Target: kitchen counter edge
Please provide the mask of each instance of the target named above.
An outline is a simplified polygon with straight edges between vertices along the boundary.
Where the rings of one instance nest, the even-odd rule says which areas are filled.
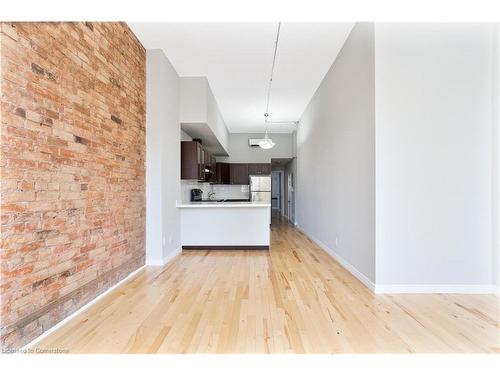
[[[271,203],[259,202],[253,202],[248,202],[176,202],[176,207],[179,208],[246,208],[244,207],[253,208],[260,208],[271,207]]]

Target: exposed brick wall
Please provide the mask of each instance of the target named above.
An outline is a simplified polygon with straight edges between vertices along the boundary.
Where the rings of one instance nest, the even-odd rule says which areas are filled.
[[[1,42],[1,233],[0,237],[1,265],[0,295],[2,348],[17,348],[27,343],[126,276],[130,272],[144,264],[145,248],[145,51],[125,23],[1,23]]]

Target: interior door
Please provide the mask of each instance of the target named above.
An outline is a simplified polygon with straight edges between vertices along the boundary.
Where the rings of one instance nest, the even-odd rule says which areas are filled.
[[[271,174],[272,178],[271,189],[271,197],[272,209],[280,209],[280,173],[277,171],[273,171]]]
[[[287,186],[288,192],[287,196],[288,200],[287,205],[288,203],[288,218],[290,222],[294,223],[294,195],[293,197],[294,192],[293,173],[289,173],[288,176]]]

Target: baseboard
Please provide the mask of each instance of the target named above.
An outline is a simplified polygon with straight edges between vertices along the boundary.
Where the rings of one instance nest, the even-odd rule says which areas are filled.
[[[319,240],[307,233],[304,229],[297,225],[298,229],[307,236],[347,270],[373,292],[376,294],[493,294],[499,296],[500,287],[494,285],[462,284],[390,284],[382,285],[374,283],[355,267],[345,259],[333,250]]]
[[[172,253],[168,254],[164,257],[162,259],[156,260],[157,259],[150,260],[146,259],[146,265],[151,266],[163,266],[170,262],[171,260],[182,252],[182,246],[177,247]]]
[[[348,271],[355,277],[360,281],[373,292],[375,292],[375,284],[366,276],[355,267],[349,262],[333,250],[323,243],[309,234],[302,228],[299,226],[296,227],[307,236],[320,247],[328,254],[339,263]]]
[[[386,284],[384,285],[376,285],[375,290],[375,294],[495,294],[495,287],[491,285],[463,284],[391,284]]]
[[[492,293],[497,296],[500,296],[500,286],[496,285],[493,285],[492,288]]]
[[[43,333],[35,339],[29,343],[24,346],[21,350],[27,349],[41,341],[60,328],[65,324],[74,318],[78,315],[86,310],[94,304],[120,286],[134,277],[134,276],[147,266],[145,264],[139,268],[135,270],[128,275],[117,283],[77,310]]]

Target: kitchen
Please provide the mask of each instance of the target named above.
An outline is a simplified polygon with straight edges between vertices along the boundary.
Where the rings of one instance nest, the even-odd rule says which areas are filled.
[[[181,196],[175,203],[180,223],[180,249],[268,249],[270,244],[271,204],[271,161],[275,158],[292,158],[294,150],[294,136],[288,127],[282,127],[285,132],[268,134],[270,144],[262,147],[261,142],[265,137],[263,133],[233,132],[229,133],[207,77],[181,77],[179,81],[179,106],[180,138],[179,153]]]
[[[181,180],[185,181],[184,188],[183,201],[177,203],[177,208],[181,209],[180,215],[181,221],[181,243],[183,249],[223,248],[268,249],[270,241],[271,199],[271,163],[239,163],[217,162],[215,156],[203,147],[202,139],[181,142]]]

